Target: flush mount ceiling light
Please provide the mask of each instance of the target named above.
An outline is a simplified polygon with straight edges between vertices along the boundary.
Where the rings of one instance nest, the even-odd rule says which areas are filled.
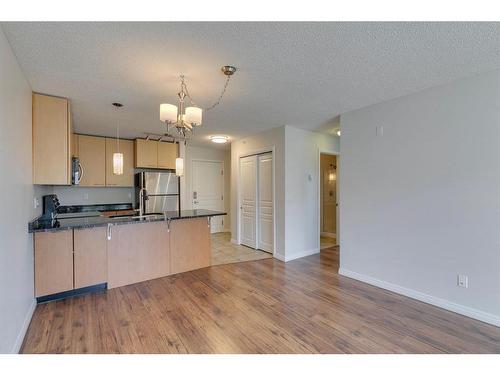
[[[179,106],[166,103],[160,105],[160,120],[167,125],[167,132],[170,132],[170,129],[175,128],[177,131],[180,137],[184,138],[191,133],[193,133],[195,127],[201,126],[202,122],[202,117],[203,111],[208,111],[216,107],[221,101],[226,91],[231,77],[237,70],[234,66],[223,66],[221,70],[227,78],[221,93],[216,102],[209,107],[204,109],[197,106],[190,95],[186,84],[184,75],[180,75],[181,85],[181,89],[178,94],[179,102]],[[186,107],[186,101],[189,100],[189,106]]]
[[[212,142],[221,144],[223,143],[227,143],[229,139],[229,137],[224,135],[211,135],[213,136],[209,136],[209,138]]]

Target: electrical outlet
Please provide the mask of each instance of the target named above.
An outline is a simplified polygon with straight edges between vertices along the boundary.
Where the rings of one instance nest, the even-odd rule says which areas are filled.
[[[40,203],[39,204],[39,199],[36,197],[34,197],[34,202],[33,200],[34,206],[35,209],[39,207]]]
[[[83,199],[86,200],[90,199],[89,198],[89,197],[88,193],[84,193],[83,195]]]
[[[131,199],[132,198],[132,194],[130,191],[128,194],[128,198]]]
[[[376,136],[383,136],[384,132],[384,129],[382,125],[378,126],[376,126]]]
[[[457,286],[465,288],[468,288],[468,277],[469,276],[465,275],[458,274],[457,279]]]

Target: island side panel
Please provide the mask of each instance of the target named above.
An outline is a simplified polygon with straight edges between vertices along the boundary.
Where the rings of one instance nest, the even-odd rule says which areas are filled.
[[[108,264],[108,289],[166,276],[170,274],[170,252],[168,226],[166,222],[154,222],[150,223],[115,225],[111,227],[111,238],[107,242]]]
[[[170,225],[170,257],[171,273],[174,274],[201,268],[207,267],[211,265],[211,243],[210,228],[208,218],[200,218],[173,220]]]

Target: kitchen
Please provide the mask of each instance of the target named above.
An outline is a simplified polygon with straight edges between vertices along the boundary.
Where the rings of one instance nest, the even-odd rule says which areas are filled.
[[[180,192],[183,160],[179,156],[179,142],[172,137],[125,139],[73,133],[71,103],[65,98],[33,93],[33,184],[53,186],[53,190],[64,188],[70,189],[91,188],[96,190],[106,188],[125,188],[129,197],[134,190],[134,200],[125,203],[71,204],[59,201],[57,194],[43,195],[43,215],[29,223],[29,232],[34,234],[35,282],[35,295],[39,303],[88,292],[112,288],[210,266],[211,262],[211,221],[214,217],[225,216],[226,212],[203,209],[182,210]],[[113,104],[118,110],[121,105]]]

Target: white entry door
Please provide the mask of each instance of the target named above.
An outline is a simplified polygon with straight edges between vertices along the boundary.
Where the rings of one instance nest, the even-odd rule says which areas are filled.
[[[257,156],[248,156],[240,159],[240,232],[241,244],[254,248],[257,247],[256,214],[257,177]]]
[[[271,153],[258,155],[258,219],[257,228],[258,248],[267,252],[273,253],[274,232],[273,213],[273,162]]]
[[[218,211],[224,211],[223,182],[223,162],[217,161],[192,160],[192,205],[193,209],[206,209]],[[224,216],[216,216],[211,218],[211,233],[223,232],[223,224]]]

